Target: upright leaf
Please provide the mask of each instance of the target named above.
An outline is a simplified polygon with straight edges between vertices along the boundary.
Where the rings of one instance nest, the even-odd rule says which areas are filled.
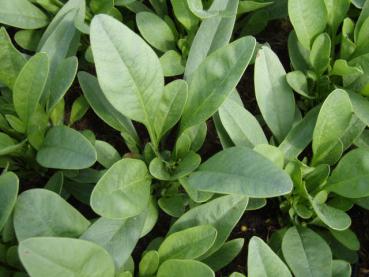
[[[267,144],[268,142],[262,129],[259,123],[255,117],[248,111],[230,98],[228,98],[219,109],[219,117],[223,125],[223,126],[230,138],[236,146],[242,146],[253,147],[259,144]]]
[[[13,210],[18,195],[19,185],[19,181],[17,175],[11,172],[1,174],[0,179],[0,229],[1,231],[8,220]]]
[[[268,126],[279,141],[283,140],[292,126],[295,116],[295,102],[293,93],[286,80],[286,73],[283,66],[274,52],[270,48],[263,46],[262,49],[258,52],[255,63],[255,92],[258,105],[265,120]]]
[[[282,249],[283,255],[287,263],[296,277],[323,277],[332,275],[332,254],[330,248],[324,239],[311,230],[305,227],[291,227],[286,233],[283,238],[282,245]]]
[[[288,0],[288,11],[290,19],[295,30],[297,36],[300,42],[306,49],[310,49],[311,44],[313,39],[319,34],[323,32],[326,26],[327,22],[327,10],[325,5],[324,0],[312,0],[308,1],[304,0]]]
[[[14,47],[8,34],[5,28],[1,26],[0,31],[0,61],[1,65],[0,72],[0,82],[5,85],[12,89],[16,79],[20,71],[26,62],[25,57]]]
[[[66,238],[58,238],[40,237],[38,238],[31,238],[21,242],[18,250],[21,261],[30,276],[53,276],[57,277],[74,276],[79,276],[83,277],[92,276],[99,276],[114,277],[115,273],[113,260],[105,250],[101,247],[88,241]]]
[[[271,249],[264,241],[257,237],[252,237],[249,243],[248,252],[247,266],[249,275],[255,277],[266,277],[273,276],[288,277],[292,277],[292,276],[288,268],[277,255]]]
[[[188,80],[189,86],[189,96],[184,111],[181,123],[181,127],[182,131],[190,127],[198,124],[206,120],[217,111],[220,106],[230,94],[236,86],[253,56],[256,45],[256,40],[252,37],[243,37],[224,47],[216,51],[206,58],[202,64],[195,70],[193,76]]]
[[[217,229],[217,236],[213,246],[208,252],[207,256],[216,251],[222,246],[246,209],[248,198],[246,197],[234,195],[220,197],[209,202],[193,208],[181,216],[171,227],[168,234],[172,234],[176,232],[200,225],[211,225]]]
[[[340,138],[343,134],[350,123],[352,115],[352,106],[348,95],[344,90],[337,89],[328,96],[324,102],[319,113],[313,135],[313,141],[312,145],[314,156],[313,162],[318,164],[318,162],[331,164],[335,163],[342,153],[343,146]],[[337,156],[336,151],[337,147],[341,147]]]
[[[123,24],[109,16],[103,15],[98,15],[94,17],[91,26],[91,45],[96,65],[97,74],[102,90],[110,104],[120,112],[129,118],[145,124],[152,135],[153,133],[153,117],[160,102],[164,89],[164,79],[163,74],[159,60],[155,53],[140,37]]]
[[[22,121],[26,124],[30,119],[31,115],[35,112],[40,99],[47,80],[49,69],[48,56],[43,53],[38,53],[30,59],[28,61],[22,69],[17,78],[14,85],[13,92],[13,98],[14,106],[15,110]]]
[[[186,82],[182,80],[176,80],[166,85],[165,88],[164,93],[160,102],[159,108],[156,117],[155,124],[155,128],[157,135],[159,138],[167,132],[179,121],[186,103],[188,94],[188,87]]]
[[[185,70],[185,78],[188,79],[209,54],[226,45],[229,41],[231,37],[236,17],[236,13],[238,6],[238,0],[214,0],[208,11],[222,11],[228,14],[228,16],[224,17],[220,15],[209,18],[203,20],[192,43],[189,53]]]
[[[176,47],[176,39],[174,34],[171,28],[165,21],[155,14],[150,12],[141,12],[136,15],[136,20],[137,26],[141,34],[147,42],[160,51],[165,52],[170,50],[174,50]]]
[[[140,140],[132,123],[129,119],[124,116],[113,107],[107,99],[102,91],[96,78],[92,75],[83,71],[78,74],[78,79],[85,96],[90,105],[96,114],[107,124],[118,131],[122,132],[123,136],[129,145],[133,145],[135,146],[140,144]]]

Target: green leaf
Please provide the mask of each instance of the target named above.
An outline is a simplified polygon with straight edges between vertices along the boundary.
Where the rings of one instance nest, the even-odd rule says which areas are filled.
[[[332,35],[335,35],[337,30],[339,26],[345,18],[350,7],[350,0],[324,0],[325,5],[327,10],[327,22],[329,27],[330,27]]]
[[[92,276],[99,276],[114,277],[115,272],[112,258],[109,255],[104,249],[97,245],[87,241],[67,238],[56,238],[40,237],[38,238],[32,238],[22,241],[19,246],[19,255],[23,265],[31,276],[53,276],[57,277],[74,276],[79,276],[83,277]]]
[[[240,146],[253,147],[259,144],[267,144],[268,142],[262,129],[259,123],[255,117],[248,111],[230,98],[228,98],[219,109],[219,116],[223,126],[231,140],[236,146]]]
[[[201,261],[206,264],[212,268],[215,272],[218,271],[227,265],[238,256],[242,249],[244,244],[244,239],[242,238],[237,238],[239,239],[234,239],[225,243],[224,244],[221,248],[205,259]]]
[[[194,28],[196,28],[199,21],[199,20],[189,9],[187,1],[175,0],[171,0],[171,2],[173,9],[174,14],[177,20],[189,31],[194,30]]]
[[[97,74],[102,90],[110,104],[120,112],[129,118],[145,124],[149,131],[150,135],[154,135],[153,116],[155,113],[164,92],[164,81],[163,74],[159,60],[154,51],[136,34],[127,27],[111,17],[101,14],[94,17],[91,26],[91,45],[96,67]]]
[[[329,246],[321,237],[311,230],[305,227],[291,227],[286,233],[283,238],[282,245],[282,250],[284,258],[295,276],[313,277],[324,277],[332,275],[332,254]]]
[[[288,0],[288,13],[292,24],[296,32],[296,34],[300,42],[306,49],[310,49],[311,44],[314,38],[319,34],[323,32],[326,26],[327,22],[327,10],[325,4],[323,0],[312,0],[308,1],[302,0]]]
[[[49,112],[59,103],[66,93],[70,87],[71,87],[76,75],[78,67],[78,59],[74,56],[62,60],[58,65],[56,70],[54,79],[50,87],[50,93],[49,98],[47,104],[47,108]]]
[[[293,277],[288,268],[278,256],[271,249],[263,240],[259,238],[254,236],[250,240],[248,248],[248,257],[247,262],[248,274],[249,276],[258,277],[278,276],[283,277]]]
[[[45,86],[48,77],[49,67],[48,56],[44,53],[39,53],[31,58],[27,62],[20,72],[15,82],[13,90],[13,98],[14,106],[15,110],[22,121],[27,124],[30,119],[31,115],[35,112]]]
[[[95,243],[103,247],[111,256],[114,260],[117,269],[120,270],[127,261],[136,245],[140,237],[143,227],[145,219],[145,213],[144,213],[137,216],[123,220],[116,220],[104,218],[100,218],[91,225],[81,237],[81,239],[87,240]]]
[[[291,88],[295,91],[301,95],[310,99],[314,98],[313,96],[309,95],[308,81],[307,77],[303,72],[299,71],[293,71],[286,74],[286,79]]]
[[[95,148],[91,144],[83,135],[76,131],[65,126],[54,126],[47,133],[42,146],[37,155],[37,162],[41,165],[48,168],[67,169],[81,169],[90,167],[96,162],[97,156]]]
[[[186,176],[196,169],[200,165],[201,161],[201,156],[191,151],[182,159],[178,162],[178,166],[174,170],[170,170],[167,166],[167,163],[163,162],[160,158],[153,159],[150,163],[149,168],[151,175],[157,179],[167,181],[171,180],[173,181]]]
[[[20,30],[14,35],[14,39],[18,45],[24,49],[31,51],[37,51],[37,47],[42,35],[42,30]]]
[[[333,237],[343,245],[347,248],[354,251],[359,251],[360,247],[360,242],[355,233],[349,229],[343,231],[329,230]]]
[[[255,92],[258,105],[263,116],[268,126],[279,141],[283,140],[291,128],[294,121],[295,113],[295,102],[293,92],[287,82],[285,77],[286,73],[282,65],[277,56],[270,48],[263,46],[257,55],[255,63]]]
[[[164,93],[160,102],[156,116],[155,123],[155,128],[158,138],[161,138],[165,134],[179,121],[184,109],[186,102],[188,94],[188,87],[186,82],[182,80],[176,80],[166,85],[165,88]]]
[[[107,124],[113,128],[121,132],[128,145],[132,145],[135,146],[140,144],[140,140],[132,123],[129,119],[124,116],[113,107],[107,99],[104,94],[101,90],[98,82],[96,78],[92,75],[83,71],[78,74],[78,79],[85,96],[91,107],[98,116]]]
[[[220,15],[209,18],[203,20],[194,38],[189,52],[185,70],[185,79],[188,79],[205,59],[208,55],[222,47],[227,45],[232,35],[236,17],[236,13],[239,1],[237,0],[214,0],[208,11],[218,11],[222,10],[229,15],[232,14],[233,16],[224,17]]]
[[[189,87],[189,96],[183,114],[181,122],[181,131],[198,124],[206,120],[217,111],[217,110],[234,89],[239,81],[246,68],[250,62],[256,46],[256,40],[252,37],[243,37],[224,47],[216,51],[206,58],[202,64],[195,70],[192,76],[188,81]]]
[[[243,0],[245,1],[240,1],[239,4],[237,14],[242,14],[250,12],[264,8],[273,4],[273,2],[262,1],[262,2],[255,1],[251,1]]]
[[[298,70],[304,72],[310,69],[309,57],[310,53],[310,48],[308,49],[304,48],[300,42],[299,42],[295,31],[291,31],[288,37],[288,50],[291,63],[294,70]]]
[[[87,229],[90,224],[88,220],[60,196],[52,191],[44,189],[32,189],[24,192],[19,196],[15,207],[14,216],[14,226],[17,239],[20,241],[33,237],[45,236],[78,237]]]
[[[0,133],[0,156],[3,156],[15,153],[20,150],[23,146],[24,145],[24,141],[20,143],[16,143],[18,142],[6,134],[1,132]]]
[[[206,253],[210,249],[214,243],[217,236],[217,230],[210,225],[201,225],[199,226],[193,227],[180,231],[170,234],[162,243],[158,250],[161,262],[170,259],[195,259]]]
[[[47,86],[42,97],[42,102],[47,103],[51,94],[51,90],[56,83],[60,81],[60,75],[58,75],[58,68],[65,66],[64,62],[65,58],[76,55],[80,42],[80,33],[74,25],[81,20],[84,20],[85,12],[85,0],[68,0],[58,12],[46,29],[42,36],[38,46],[38,52],[45,52],[48,54],[50,63],[50,71]]]
[[[157,251],[153,250],[151,250],[144,254],[139,264],[139,276],[151,276],[155,274],[159,266],[159,255]]]
[[[328,184],[326,188],[327,189],[347,198],[360,198],[369,196],[369,183],[368,179],[369,171],[369,153],[368,149],[359,148],[351,151],[342,158],[336,167],[333,171],[331,176],[328,180]]]
[[[350,263],[346,262],[348,261],[338,260],[333,260],[332,263],[332,277],[348,277],[352,276],[352,272]]]
[[[0,23],[12,26],[17,28],[24,29],[37,29],[46,26],[48,23],[48,19],[47,15],[29,1],[25,0],[0,0],[0,4],[1,8],[0,13]]]
[[[246,197],[234,195],[220,197],[209,202],[193,208],[180,217],[171,227],[168,234],[172,234],[176,232],[200,225],[211,225],[217,229],[217,236],[213,246],[207,253],[208,256],[217,251],[224,243],[230,234],[232,230],[236,225],[243,214],[246,208],[249,199]]]
[[[326,204],[320,202],[316,196],[311,202],[314,210],[321,221],[327,225],[331,228],[335,230],[339,230],[341,231],[347,229],[351,224],[351,220],[350,216],[343,211],[339,209],[334,208]]]
[[[197,171],[190,176],[188,181],[191,187],[203,191],[213,192],[227,194],[235,194],[258,198],[273,197],[287,194],[291,192],[293,185],[291,179],[286,173],[260,154],[252,150],[245,147],[232,147],[218,153],[201,165]],[[269,180],[273,180],[272,184]]]
[[[99,140],[95,140],[95,147],[97,154],[97,162],[99,163],[106,168],[110,168],[113,164],[121,159],[121,157],[118,151],[110,144],[104,141]]]
[[[183,277],[189,277],[187,276],[196,277],[214,277],[215,275],[213,271],[206,265],[198,261],[192,260],[179,260],[173,259],[166,261],[160,266],[156,276],[159,277],[166,277],[170,276]]]
[[[184,67],[182,63],[182,57],[177,51],[173,50],[170,50],[166,52],[160,57],[160,62],[162,67],[164,76],[166,77],[170,77],[180,75],[184,73]]]
[[[312,65],[315,71],[319,76],[321,75],[328,69],[330,61],[331,49],[331,41],[330,37],[327,33],[323,33],[321,34],[315,38],[314,42],[313,42],[310,54],[310,62]]]
[[[279,148],[284,154],[286,158],[291,160],[295,158],[300,154],[301,154],[311,141],[312,139],[315,126],[319,111],[319,107],[316,107],[307,113],[304,118],[295,125],[293,127],[289,132],[286,137],[279,146]]]
[[[14,47],[8,34],[5,28],[1,26],[0,31],[0,60],[1,64],[0,73],[0,82],[5,85],[12,89],[16,79],[20,71],[26,62],[25,57]]]
[[[10,216],[13,210],[18,195],[19,185],[19,181],[17,175],[11,172],[8,172],[0,175],[0,230],[2,230]]]
[[[144,211],[148,204],[150,196],[150,188],[151,178],[148,173],[147,167],[143,161],[132,159],[122,159],[114,164],[101,178],[93,190],[90,201],[92,209],[98,214],[104,217],[112,219],[123,219],[135,216]]]
[[[69,121],[69,126],[73,124],[77,121],[81,119],[87,112],[89,108],[89,105],[84,96],[81,95],[74,101],[72,105],[70,118]]]
[[[312,146],[314,155],[313,160],[313,164],[322,163],[333,164],[338,160],[342,153],[342,148],[338,154],[339,155],[334,154],[338,146],[343,147],[340,139],[349,125],[352,117],[352,107],[349,96],[344,90],[336,89],[327,97],[322,106],[318,116],[315,129],[314,129]]]
[[[169,25],[165,21],[155,14],[150,12],[141,12],[136,15],[136,23],[139,30],[144,39],[152,46],[160,51],[165,52],[170,50],[174,50],[176,47],[176,39],[174,34]]]

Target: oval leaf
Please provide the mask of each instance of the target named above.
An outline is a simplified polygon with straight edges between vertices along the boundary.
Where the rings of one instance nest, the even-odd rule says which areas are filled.
[[[147,168],[144,162],[140,160],[130,159],[124,159],[117,162],[104,174],[96,185],[92,193],[90,202],[93,210],[98,214],[104,217],[112,219],[123,219],[135,216],[139,214],[147,207],[150,196],[150,191],[151,177],[149,176]]]

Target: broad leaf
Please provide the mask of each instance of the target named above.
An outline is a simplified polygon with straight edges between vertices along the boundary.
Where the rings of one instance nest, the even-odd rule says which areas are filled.
[[[315,36],[324,31],[327,23],[327,10],[325,4],[323,0],[288,0],[288,11],[290,19],[295,30],[298,38],[301,43],[306,49],[310,49],[311,43]]]
[[[114,260],[117,269],[121,269],[130,256],[137,243],[142,231],[145,219],[145,213],[125,220],[117,220],[101,218],[94,222],[81,237],[81,239],[91,241],[105,248]]]
[[[368,149],[364,148],[360,148],[351,151],[342,158],[336,167],[333,171],[331,176],[328,180],[328,184],[327,189],[345,197],[352,198],[360,198],[369,196],[369,182],[368,178],[369,174],[369,153]]]
[[[92,276],[102,276],[111,277],[115,276],[114,264],[112,259],[104,249],[97,245],[87,241],[67,238],[56,238],[41,237],[37,238],[31,238],[21,242],[18,250],[21,262],[31,276],[52,276],[56,277],[77,276],[83,277]]]
[[[176,232],[200,225],[211,225],[217,229],[217,237],[212,248],[207,252],[207,256],[216,251],[221,247],[226,240],[244,212],[248,202],[248,198],[236,195],[230,195],[217,198],[205,204],[193,208],[180,217],[171,227],[168,234],[172,234]]]
[[[78,132],[73,129],[63,126],[54,126],[47,133],[42,146],[37,155],[37,160],[39,164],[47,168],[68,169],[81,169],[91,167],[96,161],[97,157],[96,150],[88,140],[88,139]]]
[[[1,23],[22,29],[37,29],[43,27],[48,24],[48,19],[47,15],[29,1],[25,0],[0,0],[0,8],[1,6],[0,15],[0,23]]]
[[[183,277],[189,277],[187,276],[196,277],[214,277],[215,275],[211,268],[204,264],[198,261],[192,260],[178,260],[174,259],[172,260],[168,260],[160,266],[156,276],[159,277],[166,277],[170,276]]]
[[[292,276],[288,268],[277,255],[271,249],[263,240],[255,236],[251,238],[249,243],[248,250],[247,266],[249,275],[255,277],[266,277],[273,276],[288,277],[292,277]]]
[[[171,50],[175,50],[176,46],[176,39],[174,34],[171,28],[165,21],[155,14],[150,12],[141,12],[136,15],[136,20],[137,26],[141,34],[145,40],[155,48],[160,51],[165,52]]]
[[[104,174],[96,185],[92,193],[90,202],[93,210],[98,214],[104,217],[112,219],[123,219],[136,216],[144,211],[148,204],[150,196],[150,191],[151,177],[149,176],[147,168],[144,162],[140,160],[130,159],[124,159],[117,162]]]
[[[26,62],[25,57],[14,47],[8,34],[5,28],[1,26],[0,31],[0,60],[1,64],[0,73],[0,82],[5,85],[12,89],[16,79],[20,71]]]
[[[286,233],[283,238],[282,245],[282,249],[283,255],[287,263],[296,277],[324,277],[332,275],[332,254],[330,248],[324,239],[311,230],[305,227],[291,227]]]
[[[259,153],[245,147],[234,147],[221,151],[199,166],[199,170],[191,175],[188,180],[190,186],[198,190],[212,192],[227,194],[235,194],[258,198],[273,197],[290,193],[293,186],[291,179],[285,172]]]
[[[162,243],[158,250],[161,262],[170,259],[195,259],[204,254],[211,248],[215,241],[217,234],[217,230],[210,225],[201,225],[199,226],[193,227],[180,231],[170,234]]]
[[[92,21],[91,28],[91,46],[94,57],[98,79],[103,92],[110,104],[120,112],[129,118],[142,123],[148,128],[151,135],[153,135],[153,117],[160,102],[164,89],[164,79],[162,69],[158,58],[154,51],[136,34],[123,24],[109,16],[103,15],[96,15]]]
[[[20,195],[15,206],[14,217],[14,226],[17,239],[20,241],[33,237],[45,236],[78,237],[87,229],[90,224],[88,220],[73,207],[60,196],[52,191],[44,189],[32,189],[24,192]]]
[[[123,136],[127,142],[128,145],[133,145],[135,148],[139,143],[139,139],[135,129],[131,121],[116,110],[110,103],[107,99],[102,91],[96,78],[92,75],[83,71],[78,74],[78,79],[85,96],[91,107],[98,116],[106,123],[113,128],[121,132],[122,132]]]

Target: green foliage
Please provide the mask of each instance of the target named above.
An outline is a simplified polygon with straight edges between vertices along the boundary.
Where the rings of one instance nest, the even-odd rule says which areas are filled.
[[[0,0],[0,205],[0,276],[59,276],[150,277],[189,276],[210,277],[227,274],[231,277],[306,276],[351,276],[351,265],[357,262],[361,238],[351,228],[351,209],[369,209],[369,103],[369,2],[361,0],[258,0],[252,1],[236,0]],[[258,235],[248,240],[248,228],[254,228],[254,216],[249,217],[250,212],[262,208],[269,217],[265,223],[271,232],[263,242],[258,228],[250,230]],[[244,244],[249,246],[241,269],[238,256],[245,254]],[[223,271],[236,258],[237,268],[233,264]],[[266,27],[271,19],[274,26]]]

